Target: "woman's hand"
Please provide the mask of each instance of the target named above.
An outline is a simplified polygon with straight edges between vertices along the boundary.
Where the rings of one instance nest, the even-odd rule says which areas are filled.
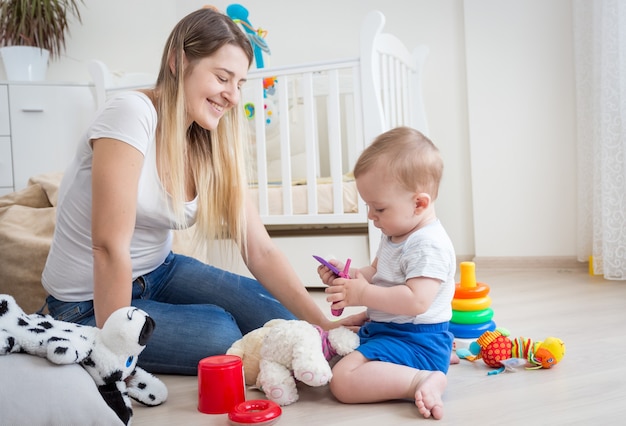
[[[370,319],[367,316],[367,312],[363,311],[346,317],[336,322],[341,326],[345,327],[356,333],[360,328],[364,324]]]

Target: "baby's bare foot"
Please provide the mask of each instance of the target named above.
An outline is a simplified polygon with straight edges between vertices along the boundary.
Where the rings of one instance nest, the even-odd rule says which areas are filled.
[[[454,350],[453,352],[452,350],[450,357],[450,364],[458,364],[460,363],[460,359]]]
[[[435,419],[441,419],[443,416],[443,405],[442,396],[447,384],[447,378],[442,372],[436,371],[433,372],[418,384],[415,394],[415,404],[424,418],[430,418],[431,416]]]

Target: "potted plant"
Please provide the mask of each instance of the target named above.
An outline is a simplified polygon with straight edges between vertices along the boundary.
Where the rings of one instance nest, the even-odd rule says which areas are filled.
[[[4,63],[7,76],[10,80],[44,80],[49,57],[52,60],[59,58],[65,47],[65,39],[72,16],[78,23],[82,23],[79,6],[84,0],[1,0],[0,5],[0,54]],[[27,61],[38,60],[43,67],[43,71],[34,71],[34,65]],[[25,64],[13,64],[14,59]]]

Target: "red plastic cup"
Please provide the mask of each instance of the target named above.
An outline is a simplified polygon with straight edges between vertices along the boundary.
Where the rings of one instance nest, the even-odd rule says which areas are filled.
[[[231,412],[237,405],[245,401],[245,385],[242,360],[239,357],[231,355],[218,355],[205,358],[199,361],[198,368],[198,410],[203,413],[208,414],[222,414]]]

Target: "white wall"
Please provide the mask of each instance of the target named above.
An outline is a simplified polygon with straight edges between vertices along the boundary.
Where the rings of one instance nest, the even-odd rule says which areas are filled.
[[[472,0],[465,3],[469,128],[474,212],[475,252],[477,256],[575,256],[576,196],[576,161],[571,0]]]
[[[268,30],[267,42],[272,52],[268,65],[279,65],[357,56],[359,27],[364,16],[372,9],[382,10],[387,19],[386,30],[398,35],[409,46],[427,44],[431,52],[425,68],[424,90],[431,137],[442,151],[446,165],[444,180],[437,205],[438,213],[451,235],[458,254],[466,256],[574,256],[574,213],[575,191],[571,16],[571,0],[387,0],[318,0],[310,2],[287,0],[240,0],[250,11],[250,23]],[[89,81],[85,63],[92,58],[102,59],[113,70],[157,72],[164,42],[175,22],[185,14],[206,4],[212,4],[223,10],[234,1],[172,0],[86,0],[82,9],[83,25],[72,25],[65,57],[51,65],[48,75],[50,80]]]

